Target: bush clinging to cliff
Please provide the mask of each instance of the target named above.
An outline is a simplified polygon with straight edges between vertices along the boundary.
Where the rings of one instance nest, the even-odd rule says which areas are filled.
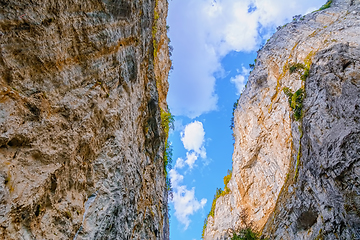
[[[289,105],[294,112],[294,116],[295,120],[299,120],[301,118],[302,114],[302,110],[303,102],[305,95],[304,89],[302,88],[298,89],[294,94],[289,88],[284,87],[286,88],[283,88],[284,93],[288,96]]]
[[[164,171],[166,179],[167,188],[170,193],[171,191],[171,184],[170,179],[168,176],[168,172],[171,168],[172,156],[172,148],[171,144],[168,140],[169,133],[170,129],[174,129],[174,117],[168,109],[168,112],[167,112],[161,109],[161,125],[164,131],[165,135],[166,142],[165,143],[164,162]]]
[[[250,228],[240,230],[238,233],[234,233],[231,239],[232,240],[258,240],[260,239],[259,235]]]
[[[211,209],[209,213],[204,222],[204,224],[202,232],[202,239],[204,236],[205,231],[208,221],[208,217],[210,216],[214,217],[216,205],[216,202],[219,197],[224,196],[229,193],[230,193],[230,190],[227,185],[231,179],[232,175],[232,170],[228,170],[228,174],[223,178],[224,184],[225,186],[223,191],[221,188],[217,188],[214,197],[212,204]]]
[[[330,7],[333,1],[331,0],[329,0],[321,7],[320,8],[318,11],[324,10]]]

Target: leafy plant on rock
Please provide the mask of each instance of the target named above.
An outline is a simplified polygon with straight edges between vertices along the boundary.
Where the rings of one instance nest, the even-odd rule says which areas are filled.
[[[168,140],[169,133],[170,129],[174,129],[174,117],[169,110],[168,112],[167,112],[161,109],[161,125],[164,132],[166,141],[165,143],[164,162],[164,171],[166,179],[167,188],[170,193],[171,191],[171,184],[170,179],[168,175],[168,171],[171,169],[172,157],[172,148],[171,144]]]
[[[205,230],[207,226],[209,216],[210,216],[214,217],[216,205],[216,202],[219,197],[224,196],[229,193],[230,193],[230,189],[228,188],[228,184],[231,179],[232,175],[232,170],[228,170],[228,174],[225,176],[223,180],[225,186],[223,191],[222,188],[217,188],[212,203],[211,209],[207,217],[205,218],[202,233],[202,239],[204,236]]]
[[[288,96],[288,101],[291,108],[294,112],[294,116],[295,120],[297,120],[301,119],[302,113],[303,102],[305,95],[304,89],[302,88],[298,89],[295,93],[291,93],[293,92],[288,88],[286,87],[284,88],[283,89],[284,93]]]
[[[237,233],[234,233],[231,239],[232,240],[259,240],[260,238],[259,234],[255,232],[250,228],[246,228],[241,230]]]
[[[318,11],[324,10],[331,7],[331,5],[333,1],[334,0],[329,0],[321,7],[320,8]]]

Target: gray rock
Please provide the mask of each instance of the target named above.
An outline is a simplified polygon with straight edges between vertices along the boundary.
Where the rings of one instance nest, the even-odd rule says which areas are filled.
[[[112,0],[92,1],[87,0],[57,1],[44,0],[39,1],[13,0],[0,2],[0,66],[0,239],[169,239],[168,198],[163,161],[166,137],[161,124],[160,109],[167,112],[166,97],[168,86],[167,79],[170,66],[166,28],[167,0],[145,1]]]
[[[302,20],[292,22],[274,34],[268,43],[259,51],[255,68],[250,75],[248,84],[239,100],[235,115],[235,141],[233,159],[233,174],[228,186],[232,192],[217,199],[214,217],[210,215],[203,239],[229,239],[233,232],[250,225],[269,239],[360,239],[360,201],[359,194],[360,126],[359,122],[360,80],[360,20],[358,16],[360,5],[358,1],[333,1],[331,8],[309,14]],[[302,88],[305,93],[302,105],[302,117],[298,120],[294,109],[290,108],[288,96],[283,91],[285,87],[294,92]],[[303,65],[291,73],[289,68],[297,63]],[[306,79],[306,67],[310,71]]]

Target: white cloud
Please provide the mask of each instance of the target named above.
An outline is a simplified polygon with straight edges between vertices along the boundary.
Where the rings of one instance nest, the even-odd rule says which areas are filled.
[[[182,158],[178,158],[176,161],[176,163],[174,167],[176,169],[181,169],[185,166],[185,162]]]
[[[184,148],[188,151],[193,151],[197,154],[201,156],[202,158],[206,158],[206,151],[204,145],[205,140],[204,139],[205,133],[202,122],[197,121],[195,121],[185,126],[185,128],[183,132],[181,132],[181,141],[183,142]]]
[[[198,201],[195,196],[195,188],[188,190],[185,185],[180,185],[184,177],[178,173],[177,173],[175,169],[170,169],[169,173],[173,188],[173,194],[172,203],[174,204],[175,216],[182,225],[183,223],[185,231],[187,229],[191,221],[189,216],[193,214],[204,207],[208,199],[201,199],[201,201]]]
[[[205,140],[205,133],[202,122],[195,121],[185,126],[184,130],[181,133],[181,140],[183,143],[185,149],[187,150],[186,155],[186,159],[180,158],[177,159],[174,168],[169,171],[169,174],[172,185],[173,191],[172,198],[171,202],[174,204],[175,214],[174,214],[178,221],[184,225],[184,229],[186,230],[191,222],[190,217],[192,215],[196,212],[204,207],[207,201],[206,199],[201,199],[201,201],[198,201],[195,196],[195,188],[188,190],[186,185],[180,185],[184,178],[184,176],[178,173],[176,169],[182,169],[186,164],[191,170],[195,165],[196,160],[200,157],[203,159],[206,158],[206,150],[204,146]]]
[[[242,92],[246,84],[247,78],[249,76],[250,70],[242,66],[242,72],[229,80],[233,83],[234,83],[237,90],[237,95],[240,95]],[[239,70],[238,72],[240,72]]]
[[[187,152],[186,155],[187,159],[186,159],[185,163],[188,164],[189,168],[192,169],[195,163],[195,162],[198,158],[197,154],[194,152],[190,152],[192,153]]]
[[[183,180],[184,177],[180,174],[174,169],[171,169],[169,172],[170,179],[171,181],[172,187],[176,189]]]
[[[173,58],[174,70],[170,77],[170,85],[168,101],[174,115],[184,115],[193,118],[210,111],[217,109],[217,96],[215,92],[215,79],[214,74],[222,70],[221,59],[231,51],[252,51],[257,49],[264,38],[260,33],[264,35],[277,26],[281,25],[290,20],[292,16],[307,12],[322,5],[326,0],[306,0],[300,1],[292,0],[189,0],[170,1],[169,13],[170,33],[171,43],[174,47]],[[249,12],[250,6],[256,10]]]

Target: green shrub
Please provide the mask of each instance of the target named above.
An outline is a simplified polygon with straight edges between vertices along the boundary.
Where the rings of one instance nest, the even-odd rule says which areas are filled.
[[[224,196],[229,193],[230,193],[230,189],[227,186],[232,176],[232,170],[228,170],[228,174],[225,176],[223,180],[225,186],[223,191],[221,188],[217,188],[212,202],[211,209],[204,222],[202,233],[202,239],[204,236],[205,231],[208,221],[208,217],[210,216],[214,217],[215,210],[216,206],[216,202],[219,197]]]
[[[174,128],[174,117],[169,110],[168,112],[167,112],[161,109],[161,125],[166,135],[166,139],[167,138],[169,134],[169,130]]]
[[[304,72],[301,76],[301,80],[305,81],[309,75],[309,68],[305,68],[304,71]]]
[[[305,81],[309,75],[309,70],[311,63],[310,61],[310,65],[308,62],[306,65],[299,63],[294,64],[291,66],[290,66],[289,70],[290,74],[294,73],[294,72],[299,70],[302,69],[303,71],[303,73],[300,78],[301,78],[301,80]]]
[[[250,228],[240,230],[238,233],[234,233],[231,239],[232,240],[259,240],[260,238],[259,234],[255,232]]]
[[[288,100],[290,107],[291,105],[291,101],[293,94],[291,90],[289,88],[285,87],[284,86],[283,90],[286,96],[287,94],[288,98]]]
[[[168,112],[167,112],[160,108],[161,112],[161,125],[163,130],[165,134],[165,143],[164,162],[164,171],[166,179],[167,188],[170,192],[171,190],[171,184],[170,179],[168,176],[168,172],[171,168],[172,158],[172,147],[168,140],[169,133],[170,129],[174,129],[174,117],[169,110]]]
[[[225,187],[224,186],[224,191],[223,191],[221,196],[225,195],[230,192],[230,190],[227,185],[228,185],[229,181],[231,180],[232,174],[232,170],[228,170],[228,173],[223,179]]]
[[[233,130],[234,126],[234,117],[235,111],[238,105],[238,100],[235,100],[237,101],[233,104],[233,108],[231,122],[230,129]]]
[[[208,221],[208,217],[207,216],[204,220],[204,226],[203,224],[202,234],[201,238],[203,239],[204,238],[205,230],[207,226]]]
[[[293,64],[292,67],[291,65],[289,69],[290,73],[291,74],[296,71],[300,69],[305,69],[305,66],[304,65],[300,63],[295,63],[297,64]]]
[[[284,87],[286,88],[283,88],[284,93],[288,96],[288,101],[291,108],[294,112],[294,116],[295,120],[299,120],[301,118],[302,114],[302,110],[303,102],[305,95],[304,89],[302,88],[298,89],[294,94],[289,88]]]
[[[299,88],[293,95],[291,101],[291,107],[294,111],[294,116],[295,120],[299,120],[301,117],[302,113],[302,109],[304,97],[305,96],[304,91],[302,88]]]
[[[329,0],[321,7],[320,8],[318,11],[321,11],[331,7],[331,5],[333,1],[331,0]]]

